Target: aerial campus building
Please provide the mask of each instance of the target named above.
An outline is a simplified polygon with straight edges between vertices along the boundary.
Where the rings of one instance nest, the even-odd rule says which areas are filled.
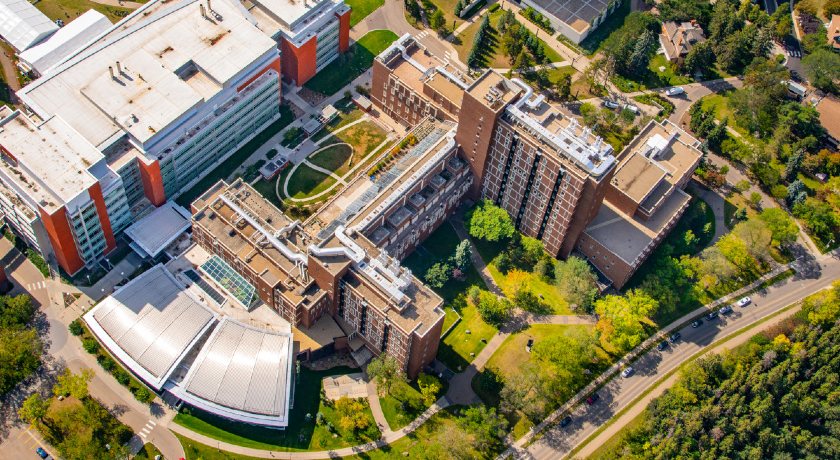
[[[36,54],[45,74],[18,92],[27,112],[4,112],[0,125],[3,160],[0,178],[0,201],[6,221],[31,244],[70,275],[93,266],[115,248],[114,237],[133,221],[187,189],[255,135],[280,117],[281,91],[280,79],[281,57],[277,42],[256,26],[257,21],[240,3],[227,0],[187,0],[170,4],[161,0],[147,3],[125,19],[69,55],[53,60],[50,46]],[[301,11],[310,25],[321,22]],[[40,161],[54,156],[57,162]],[[98,25],[94,14],[89,21]]]
[[[186,279],[179,279],[163,265],[157,265],[114,292],[84,315],[84,321],[108,351],[139,378],[169,401],[177,400],[233,420],[279,428],[287,427],[293,387],[293,373],[294,361],[291,329],[281,324],[272,329],[257,328],[222,315],[210,308],[198,289]]]
[[[406,34],[374,60],[371,99],[383,112],[401,123],[411,126],[428,117],[444,120],[456,125],[453,138],[458,155],[452,157],[452,163],[466,163],[471,174],[462,180],[470,185],[467,198],[488,199],[507,210],[522,233],[542,240],[546,250],[559,257],[566,257],[577,250],[616,286],[621,287],[674,225],[688,205],[689,197],[682,191],[700,160],[699,142],[671,123],[651,121],[634,141],[617,154],[608,143],[537,95],[523,81],[505,78],[490,69],[475,79],[431,54],[410,36]],[[373,240],[384,247],[392,247],[404,232],[391,214],[372,230]],[[404,204],[398,211],[407,216],[419,215],[418,209],[411,203],[413,195],[405,195]],[[408,254],[397,242],[393,254]]]
[[[621,5],[622,0],[522,0],[523,4],[533,8],[545,16],[551,23],[552,27],[576,44],[579,44],[600,25],[605,21],[607,17]]]

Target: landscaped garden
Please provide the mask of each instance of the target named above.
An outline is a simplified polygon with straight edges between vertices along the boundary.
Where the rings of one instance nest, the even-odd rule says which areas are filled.
[[[53,21],[59,19],[68,24],[77,17],[91,9],[93,9],[103,14],[113,23],[120,21],[133,11],[132,9],[117,6],[113,6],[103,3],[87,0],[41,0],[32,4]]]
[[[229,157],[189,189],[181,193],[176,200],[179,205],[189,208],[190,204],[199,196],[205,192],[215,183],[223,179],[230,179],[233,173],[259,148],[275,135],[281,131],[294,120],[294,114],[288,105],[282,104],[280,108],[280,117]]]
[[[321,379],[327,376],[344,374],[357,371],[349,368],[336,368],[325,371],[312,371],[302,367],[295,383],[294,408],[289,413],[289,426],[284,430],[274,430],[236,422],[193,408],[185,409],[174,418],[175,422],[205,436],[230,443],[247,447],[285,451],[327,450],[365,443],[379,438],[380,434],[366,400],[347,402],[348,412],[343,410],[342,403],[328,401],[321,393]],[[345,418],[350,418],[350,424]]]
[[[391,30],[374,30],[367,33],[351,46],[347,52],[341,55],[303,85],[307,88],[325,95],[329,96],[339,91],[371,67],[375,57],[385,49],[399,37]]]

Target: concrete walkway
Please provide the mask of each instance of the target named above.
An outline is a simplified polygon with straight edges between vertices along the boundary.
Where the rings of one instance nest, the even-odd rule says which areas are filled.
[[[96,3],[109,6],[120,7],[134,10],[144,5],[144,3],[134,2],[135,1],[113,0],[91,0]]]
[[[367,398],[374,418],[381,432],[385,436],[392,432],[389,423],[388,423],[381,406],[377,385],[374,381],[369,381],[366,386],[368,394]]]

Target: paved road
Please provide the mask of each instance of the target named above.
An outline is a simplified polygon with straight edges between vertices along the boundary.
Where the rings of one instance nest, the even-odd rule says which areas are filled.
[[[161,450],[166,458],[175,459],[185,456],[179,440],[166,427],[174,413],[156,403],[150,406],[137,402],[128,390],[122,386],[99,366],[94,357],[83,350],[79,340],[69,335],[67,325],[82,313],[74,308],[65,308],[61,302],[61,292],[70,288],[52,280],[44,280],[40,272],[5,239],[0,237],[0,256],[10,278],[16,286],[12,294],[25,292],[30,294],[48,324],[46,339],[48,350],[45,366],[48,374],[53,374],[63,367],[67,367],[76,372],[84,368],[94,369],[95,374],[89,385],[90,394],[101,402],[138,435],[137,441],[152,442]],[[22,423],[14,422],[0,444],[0,458],[19,459],[35,458],[34,449],[37,442],[51,452],[49,447],[39,440],[39,436]]]
[[[565,456],[576,446],[655,383],[661,376],[677,367],[686,360],[712,343],[789,305],[796,302],[818,290],[828,286],[835,280],[840,279],[840,258],[829,255],[802,266],[799,273],[808,273],[811,278],[797,276],[753,295],[754,303],[746,308],[738,308],[730,317],[707,321],[697,329],[687,327],[681,330],[682,339],[664,351],[651,350],[633,363],[636,374],[626,379],[617,376],[599,391],[602,400],[593,406],[580,405],[572,413],[573,422],[565,428],[555,426],[548,430],[542,438],[523,451],[517,451],[519,458],[546,459],[557,459]]]

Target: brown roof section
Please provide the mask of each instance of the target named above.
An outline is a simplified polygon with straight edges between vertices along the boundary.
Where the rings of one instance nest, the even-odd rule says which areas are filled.
[[[840,142],[840,99],[834,96],[826,96],[815,106],[819,114],[821,123],[831,137]],[[840,16],[834,15],[835,18]]]
[[[829,44],[835,51],[840,51],[840,15],[834,14],[831,18],[827,31],[827,35]]]

